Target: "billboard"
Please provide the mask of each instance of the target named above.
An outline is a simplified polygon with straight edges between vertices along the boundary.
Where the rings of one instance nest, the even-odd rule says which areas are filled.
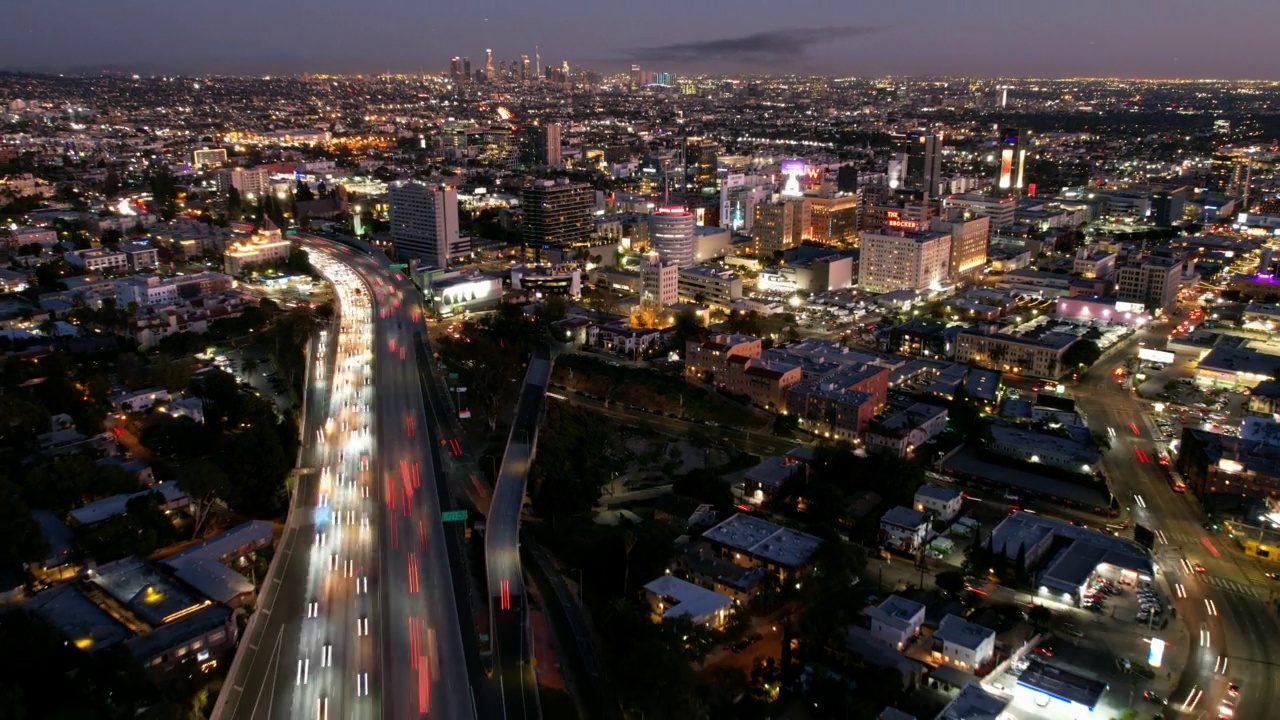
[[[1138,354],[1139,360],[1165,364],[1170,364],[1174,362],[1175,357],[1173,353],[1149,348],[1140,348]]]
[[[805,161],[801,160],[784,160],[781,164],[781,171],[783,175],[799,178],[805,175],[807,170],[807,165]]]
[[[998,185],[1000,189],[1009,189],[1012,184],[1014,149],[1011,147],[1006,147],[1001,151],[1000,162],[1000,169]]]

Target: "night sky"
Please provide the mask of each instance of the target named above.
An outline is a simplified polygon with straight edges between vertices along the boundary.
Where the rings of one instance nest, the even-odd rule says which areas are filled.
[[[675,72],[793,72],[843,75],[928,74],[1039,77],[1093,76],[1280,79],[1280,54],[1274,41],[1280,26],[1280,0],[915,0],[644,0],[632,3],[612,0],[293,0],[19,0],[5,9],[7,31],[0,47],[0,68],[61,70],[124,69],[147,72],[299,73],[320,72],[443,71],[452,55],[470,56],[474,68],[482,66],[485,48],[493,48],[495,65],[541,49],[543,66],[564,61],[609,73],[637,62],[649,70]]]

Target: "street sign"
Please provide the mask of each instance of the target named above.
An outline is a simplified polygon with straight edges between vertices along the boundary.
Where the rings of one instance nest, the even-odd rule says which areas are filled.
[[[457,510],[455,511],[447,511],[441,513],[441,522],[466,522],[469,513],[465,510]]]
[[[448,374],[448,379],[452,381],[455,381],[459,379],[458,373],[454,372],[452,372]]]
[[[396,263],[390,265],[390,269],[405,269],[408,267],[407,263]]]

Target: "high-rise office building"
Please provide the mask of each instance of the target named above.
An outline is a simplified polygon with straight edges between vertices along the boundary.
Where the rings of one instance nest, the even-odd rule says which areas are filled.
[[[951,236],[949,275],[950,281],[955,282],[972,277],[982,271],[986,264],[991,226],[991,218],[987,216],[980,216],[961,210],[953,209],[945,212],[943,216],[932,218],[930,227],[932,231],[948,232]]]
[[[469,57],[463,57],[463,76],[466,82],[470,82],[473,78],[471,64]]]
[[[685,151],[685,170],[687,187],[691,190],[715,189],[718,159],[718,146],[714,142],[704,139],[686,140]]]
[[[586,183],[571,183],[565,178],[554,180],[538,180],[525,188],[522,194],[524,221],[522,236],[526,257],[535,261],[544,259],[546,251],[554,249],[565,250],[589,245],[594,235],[593,209],[595,197],[594,189]]]
[[[535,139],[537,164],[551,168],[558,168],[562,165],[561,150],[561,124],[553,122],[547,122],[540,125],[537,129]]]
[[[492,59],[492,49],[486,49],[486,62],[484,70],[485,74],[485,79],[488,81],[492,81],[494,74],[494,69]]]
[[[457,85],[461,83],[465,77],[463,67],[462,59],[458,56],[454,56],[451,61],[450,68],[450,77],[453,83]]]
[[[641,66],[637,64],[638,65],[632,65],[630,71],[630,90],[638,90],[643,84],[643,75]]]
[[[429,186],[414,181],[390,189],[388,194],[391,232],[394,254],[401,259],[421,258],[428,265],[442,268],[447,266],[449,254],[459,243],[458,203],[456,191],[448,187]]]
[[[1151,197],[1151,217],[1154,224],[1163,227],[1168,227],[1182,220],[1184,210],[1189,189],[1185,187],[1179,187],[1174,189],[1155,191]]]
[[[507,79],[508,73],[507,65],[506,61],[501,61],[499,65],[498,73],[498,77],[505,81]]]
[[[829,244],[851,243],[856,239],[861,211],[858,194],[838,194],[808,195],[811,208],[811,237],[814,242]]]
[[[695,237],[696,220],[693,213],[687,211],[682,207],[662,207],[652,214],[649,219],[649,234],[651,247],[656,251],[663,264],[674,264],[681,268],[686,268],[694,265],[695,255]]]
[[[898,290],[921,290],[940,287],[948,278],[951,252],[951,234],[947,232],[885,231],[862,234],[859,268],[859,287],[872,292],[888,292]]]
[[[529,57],[528,55],[521,55],[520,76],[520,80],[523,84],[529,82],[531,78],[531,69]]]
[[[812,212],[808,197],[783,197],[779,196],[770,201],[756,204],[754,220],[751,233],[755,241],[755,250],[758,257],[768,258],[797,246],[810,237]]]
[[[1211,162],[1208,189],[1212,191],[1232,195],[1246,195],[1252,178],[1252,164],[1249,158],[1228,154],[1220,153],[1214,155]]]
[[[920,168],[919,172],[920,184],[932,197],[939,194],[942,180],[941,161],[943,141],[941,133],[921,133],[915,141],[915,154],[919,159]]]
[[[726,177],[720,191],[720,201],[719,226],[737,232],[750,233],[753,228],[756,204],[768,200],[771,190],[767,185],[747,182],[751,180],[758,180],[755,176],[750,177],[742,174],[731,174]]]
[[[996,180],[997,192],[1002,194],[1017,195],[1025,190],[1025,167],[1030,145],[1031,130],[1007,128],[1001,130],[998,146],[998,172]]]
[[[1115,295],[1118,300],[1144,304],[1147,310],[1159,314],[1172,307],[1176,301],[1180,287],[1181,276],[1184,268],[1184,257],[1171,253],[1145,255],[1131,260],[1116,268],[1116,280]]]

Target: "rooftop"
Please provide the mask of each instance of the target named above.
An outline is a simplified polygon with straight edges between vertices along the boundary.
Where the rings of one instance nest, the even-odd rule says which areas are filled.
[[[996,632],[991,629],[971,622],[964,618],[954,615],[947,615],[942,621],[939,627],[934,633],[934,638],[939,639],[956,646],[975,651],[989,638],[994,638]]]
[[[923,497],[943,502],[950,502],[962,496],[961,492],[953,487],[939,485],[930,483],[921,486],[915,494],[919,497]]]
[[[85,505],[70,512],[71,518],[83,525],[90,525],[126,513],[128,501],[138,497],[142,497],[154,492],[160,493],[163,497],[163,502],[167,503],[179,501],[187,496],[173,483],[160,483],[138,493],[113,495]]]
[[[1032,657],[1018,680],[1018,686],[1042,693],[1074,705],[1080,705],[1092,711],[1098,704],[1102,696],[1110,687],[1107,683],[1080,675],[1059,667],[1048,665],[1040,659]]]
[[[889,595],[878,606],[867,609],[864,613],[870,618],[901,631],[912,629],[913,620],[924,620],[925,605],[901,597],[897,595]]]
[[[781,526],[754,516],[738,513],[705,532],[702,538],[716,543],[745,552],[763,560],[787,567],[796,567],[806,563],[822,543],[821,539],[813,535]]]
[[[887,524],[902,528],[915,529],[925,525],[927,521],[924,514],[913,509],[903,506],[896,506],[885,513],[881,519],[881,524]]]
[[[136,557],[130,557],[98,567],[90,576],[90,582],[100,588],[139,618],[154,628],[175,620],[209,604],[209,600],[204,600],[155,570]]]
[[[693,619],[704,618],[732,606],[733,600],[726,596],[670,575],[662,575],[644,586],[645,590],[664,598],[663,619],[686,617]]]
[[[63,584],[46,591],[38,593],[27,601],[24,606],[73,642],[77,647],[90,652],[110,647],[131,637],[131,631],[82,593],[75,584]]]
[[[986,692],[978,682],[971,680],[951,701],[936,718],[936,720],[995,720],[1001,718],[1010,701]]]

